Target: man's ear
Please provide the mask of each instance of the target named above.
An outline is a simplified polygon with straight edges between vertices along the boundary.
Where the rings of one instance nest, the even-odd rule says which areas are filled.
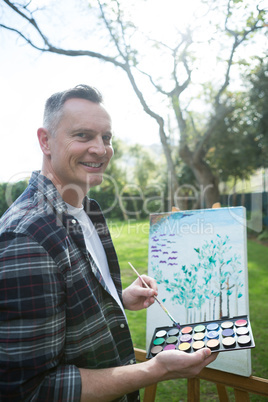
[[[47,129],[43,128],[39,128],[37,131],[37,134],[39,142],[41,149],[44,154],[44,155],[49,156],[50,154],[50,147],[49,143],[50,138],[50,134]]]

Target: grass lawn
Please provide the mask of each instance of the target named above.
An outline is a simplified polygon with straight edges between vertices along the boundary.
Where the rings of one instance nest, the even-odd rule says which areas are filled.
[[[268,332],[268,247],[257,243],[252,240],[248,240],[248,265],[249,287],[250,319],[255,340],[256,348],[252,350],[252,365],[253,375],[264,378],[268,378],[268,350],[266,340],[266,335]],[[120,263],[123,287],[127,286],[136,279],[136,276],[129,266],[128,262],[129,260],[141,274],[147,272],[148,260],[148,247],[149,225],[149,221],[117,222],[108,222]],[[156,402],[170,401],[169,402],[187,401],[187,381],[183,379],[170,381],[158,384]],[[146,337],[146,310],[136,312],[127,311],[127,315],[134,345],[136,347],[145,349]],[[212,401],[218,401],[216,387],[212,384],[201,380],[201,401],[207,402]],[[267,400],[267,398],[252,395],[249,400],[258,402]],[[233,395],[230,393],[230,400],[234,400]]]

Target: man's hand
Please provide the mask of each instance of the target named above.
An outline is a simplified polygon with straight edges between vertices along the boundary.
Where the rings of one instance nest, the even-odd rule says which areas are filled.
[[[160,377],[164,380],[168,380],[178,378],[190,378],[195,376],[206,366],[215,360],[219,353],[211,353],[210,348],[205,348],[192,353],[187,353],[179,351],[164,351],[158,354],[157,356],[150,360],[150,363],[155,366],[154,369],[155,371],[160,373]]]
[[[160,353],[155,357],[147,361],[142,363],[105,369],[92,370],[86,369],[80,369],[82,381],[82,393],[81,402],[109,402],[123,395],[133,391],[161,381],[179,378],[190,378],[195,376],[207,365],[216,359],[217,353],[212,354],[208,347],[193,353],[187,353],[180,351],[164,351]]]
[[[125,308],[131,310],[136,310],[134,311],[140,310],[144,308],[148,308],[155,301],[154,296],[157,296],[157,286],[156,281],[152,278],[145,275],[141,275],[143,279],[150,289],[146,288],[139,277],[128,287],[123,291],[123,304]]]

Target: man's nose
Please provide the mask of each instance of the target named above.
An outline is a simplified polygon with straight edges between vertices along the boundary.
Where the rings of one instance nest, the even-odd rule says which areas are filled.
[[[100,156],[104,156],[106,153],[106,148],[104,143],[102,137],[96,137],[90,144],[88,148],[88,152],[92,154],[92,153],[97,155]]]

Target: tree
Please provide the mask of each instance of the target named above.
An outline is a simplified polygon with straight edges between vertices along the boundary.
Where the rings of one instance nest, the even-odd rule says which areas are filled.
[[[231,178],[238,179],[248,179],[251,174],[258,168],[267,166],[268,154],[268,116],[266,108],[268,100],[268,85],[267,66],[265,62],[261,60],[260,64],[251,71],[250,75],[245,77],[245,90],[232,95],[235,103],[235,107],[232,113],[221,122],[215,131],[210,141],[211,146],[208,152],[208,159],[213,169],[218,169],[221,181],[225,182]]]
[[[16,183],[1,183],[0,186],[0,218],[4,213],[15,200],[20,196],[27,186],[29,184],[28,183],[25,179],[24,181],[20,181]]]
[[[127,6],[118,0],[90,2],[91,19],[99,14],[102,33],[103,52],[76,49],[68,50],[57,45],[58,40],[52,42],[42,26],[42,13],[38,10],[34,11],[34,1],[15,3],[8,0],[3,0],[25,23],[21,26],[12,26],[2,23],[0,27],[13,31],[25,40],[28,44],[41,51],[71,56],[87,56],[100,59],[122,69],[126,73],[130,83],[145,112],[156,121],[171,180],[171,205],[175,202],[174,195],[178,186],[177,168],[174,161],[174,150],[168,130],[168,107],[172,109],[175,119],[172,118],[178,133],[178,142],[175,146],[175,151],[191,169],[198,183],[204,204],[208,207],[219,200],[218,177],[208,162],[208,152],[211,147],[211,139],[216,129],[233,111],[235,106],[233,100],[229,98],[227,90],[231,83],[231,72],[239,62],[239,48],[245,50],[247,43],[253,43],[253,35],[265,28],[264,19],[266,11],[248,0],[199,1],[198,11],[203,11],[204,18],[193,17],[190,26],[183,26],[181,30],[177,29],[170,43],[160,39],[154,39],[156,32],[148,38],[148,33],[143,35],[130,12],[146,5],[147,1],[136,1],[133,9],[128,1]],[[209,47],[209,51],[217,56],[208,68],[211,76],[208,83],[204,81],[199,82],[196,78],[203,57],[204,43]],[[194,97],[197,97],[196,85],[199,89],[199,98],[202,105],[202,119],[196,122],[194,110]],[[152,96],[161,101],[161,113],[157,111],[159,107],[151,100]],[[155,65],[148,64],[148,54],[155,56]],[[141,50],[141,43],[148,45],[143,54]],[[221,71],[220,76],[215,76],[213,68]],[[204,35],[204,23],[206,26],[208,35]],[[159,64],[162,69],[156,69]],[[108,34],[106,37],[104,28]]]
[[[129,146],[119,139],[115,138],[113,141],[114,155],[104,175],[103,183],[99,186],[90,189],[89,194],[90,198],[96,198],[100,203],[105,214],[109,218],[123,218],[126,220],[134,216],[138,219],[154,212],[163,212],[164,209],[163,204],[165,187],[162,184],[163,179],[161,176],[161,158],[158,157],[158,163],[146,149],[140,145],[135,145]]]
[[[260,153],[259,166],[266,167],[268,166],[268,112],[267,108],[268,98],[268,63],[267,58],[265,62],[261,61],[259,66],[254,70],[250,76],[250,81],[252,85],[251,89],[249,93],[249,104],[253,104],[254,108],[251,111],[251,122],[254,130],[257,135],[256,141],[261,152]]]
[[[92,198],[96,198],[101,205],[103,210],[108,218],[116,217],[122,218],[122,210],[120,210],[120,205],[118,205],[118,195],[121,188],[125,185],[126,181],[126,173],[124,167],[120,166],[118,162],[122,156],[124,152],[124,144],[118,139],[113,139],[114,155],[109,164],[103,177],[103,181],[101,186],[94,187],[90,190],[88,195]],[[123,213],[123,217],[126,219],[127,218]]]

